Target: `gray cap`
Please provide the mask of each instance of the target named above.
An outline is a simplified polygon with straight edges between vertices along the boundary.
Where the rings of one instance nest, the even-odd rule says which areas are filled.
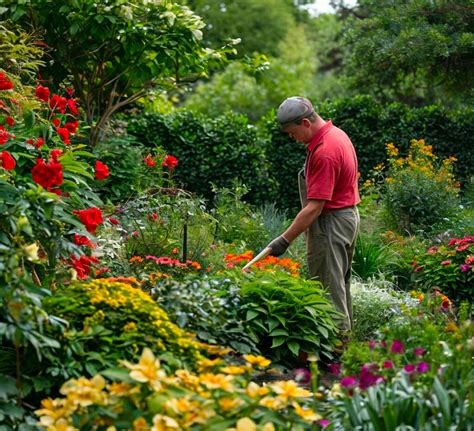
[[[315,112],[311,102],[309,100],[302,97],[290,97],[285,100],[279,107],[277,113],[277,119],[280,124],[282,128],[298,121],[309,116]]]

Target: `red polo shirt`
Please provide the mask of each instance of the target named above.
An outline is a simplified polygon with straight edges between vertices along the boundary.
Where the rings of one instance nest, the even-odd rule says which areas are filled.
[[[317,133],[307,146],[307,155],[305,167],[305,173],[307,192],[307,199],[315,199],[326,200],[324,209],[334,209],[357,205],[360,201],[358,189],[358,165],[354,147],[348,136],[340,129],[334,126],[330,119]]]

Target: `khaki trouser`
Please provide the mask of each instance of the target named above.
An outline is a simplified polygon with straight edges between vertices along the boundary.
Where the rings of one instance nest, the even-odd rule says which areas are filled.
[[[340,324],[341,329],[348,330],[353,329],[352,303],[350,289],[351,265],[360,222],[357,206],[322,213],[305,232],[307,251],[307,261],[310,278],[319,280],[328,291],[335,306],[344,316]],[[300,197],[302,206],[306,205],[306,183],[303,169],[298,174]]]

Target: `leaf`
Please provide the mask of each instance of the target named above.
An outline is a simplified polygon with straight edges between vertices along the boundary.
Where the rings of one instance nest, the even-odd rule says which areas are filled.
[[[298,356],[299,355],[300,347],[299,343],[295,341],[288,341],[287,344],[291,352],[296,356]]]
[[[259,314],[261,314],[254,310],[247,310],[246,317],[246,321],[250,321],[259,315]]]
[[[268,334],[271,336],[288,336],[289,334],[287,330],[283,328],[279,328],[275,329]]]
[[[271,348],[275,348],[280,346],[288,339],[285,337],[275,337],[274,339],[273,337]]]

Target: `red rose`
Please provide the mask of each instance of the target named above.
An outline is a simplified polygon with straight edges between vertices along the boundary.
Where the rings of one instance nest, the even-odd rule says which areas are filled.
[[[5,131],[4,127],[0,125],[0,145],[1,145],[5,144],[8,140],[10,136],[10,134],[6,131]]]
[[[156,162],[149,156],[148,156],[144,158],[145,163],[150,167],[152,167],[156,165]]]
[[[38,85],[36,88],[35,94],[37,98],[44,102],[48,102],[50,96],[50,92],[49,88],[43,86],[39,84]]]
[[[63,181],[63,174],[62,170],[63,168],[61,164],[53,161],[47,164],[40,157],[35,165],[32,170],[32,179],[38,184],[49,190],[50,190],[52,186],[60,186]]]
[[[56,118],[53,118],[52,121],[52,123],[56,128],[59,127],[60,123],[60,119]]]
[[[16,162],[14,158],[12,157],[8,151],[3,151],[0,156],[0,160],[1,164],[2,167],[7,170],[12,170],[16,167]]]
[[[69,133],[68,129],[66,128],[57,128],[56,130],[61,139],[64,143],[64,144],[68,145],[70,144]]]
[[[98,225],[103,223],[102,211],[97,208],[91,208],[78,211],[74,210],[73,213],[78,215],[81,221],[85,226],[86,230],[91,233],[95,234]]]
[[[99,161],[96,161],[95,166],[95,177],[97,180],[101,180],[105,179],[110,175],[109,170],[109,168],[103,163]]]
[[[64,125],[64,129],[65,127],[71,134],[75,134],[78,127],[78,121],[74,121],[76,122],[69,122]]]
[[[49,105],[52,111],[53,110],[58,110],[62,113],[64,113],[66,109],[67,103],[68,102],[66,98],[55,94],[56,95],[53,95],[49,101]]]
[[[76,103],[75,99],[68,99],[67,102],[67,106],[68,106],[70,111],[75,115],[77,115],[79,114]]]
[[[175,157],[171,155],[167,155],[162,163],[162,166],[165,166],[172,170],[178,165],[178,161]]]
[[[38,137],[35,144],[36,148],[41,148],[44,144],[45,142],[43,138],[42,137]]]
[[[9,90],[13,89],[13,84],[8,78],[6,75],[0,72],[0,90]]]

